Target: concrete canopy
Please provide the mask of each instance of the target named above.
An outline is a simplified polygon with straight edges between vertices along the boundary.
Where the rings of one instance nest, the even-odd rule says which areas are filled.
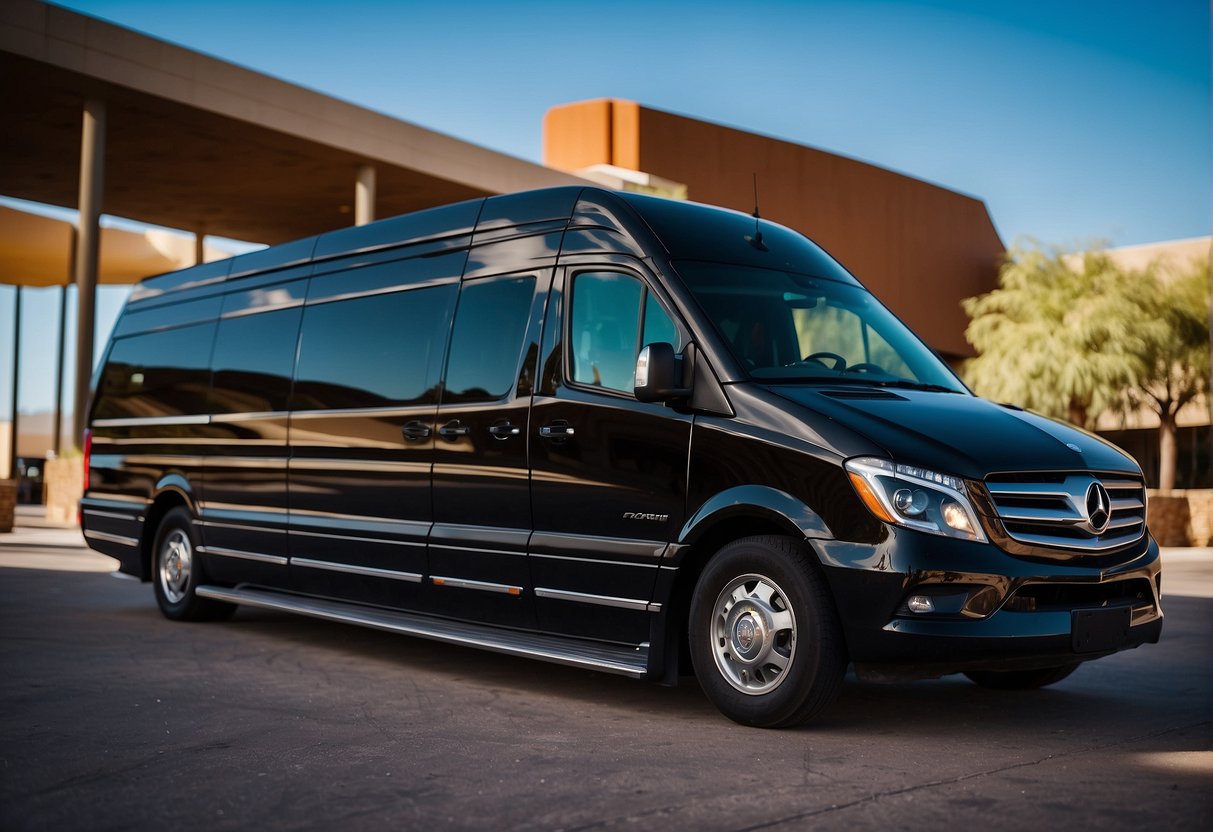
[[[82,109],[85,99],[102,99],[108,109],[103,212],[172,228],[272,244],[351,224],[356,170],[364,164],[376,167],[377,216],[387,216],[473,197],[553,185],[582,184],[584,180],[465,142],[92,18],[32,0],[5,0],[0,6],[0,145],[0,194],[65,207],[78,205]]]
[[[71,282],[72,223],[0,206],[0,284],[42,287],[64,285]],[[195,242],[188,237],[160,230],[132,231],[104,227],[101,231],[101,255],[98,272],[98,283],[106,285],[135,283],[147,276],[193,265],[195,261]],[[230,252],[208,244],[205,251],[207,261],[230,256]]]

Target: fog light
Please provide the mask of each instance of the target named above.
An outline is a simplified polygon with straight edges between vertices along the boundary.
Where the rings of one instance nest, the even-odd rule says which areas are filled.
[[[906,603],[907,607],[911,612],[921,614],[934,612],[934,605],[930,596],[920,595],[915,595],[909,597]]]
[[[944,502],[942,506],[942,516],[945,523],[950,527],[956,530],[972,534],[974,531],[967,514],[964,510],[957,502],[949,500]]]

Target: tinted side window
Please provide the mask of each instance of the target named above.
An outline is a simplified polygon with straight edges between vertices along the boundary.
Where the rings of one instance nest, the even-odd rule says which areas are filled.
[[[302,308],[295,308],[225,319],[219,323],[212,362],[213,376],[211,399],[213,413],[237,413],[282,411],[287,408]]]
[[[115,341],[99,384],[94,418],[150,418],[205,414],[207,410],[210,356],[215,328],[214,322],[122,338]]]
[[[638,278],[622,273],[580,273],[574,277],[570,331],[570,360],[572,381],[629,393],[633,391],[635,362],[642,345],[657,342],[671,343],[677,351],[682,346],[676,326],[655,298]]]
[[[670,343],[677,352],[681,351],[682,345],[676,326],[650,291],[646,297],[643,335],[641,341],[641,346],[659,342]]]
[[[355,408],[435,403],[438,376],[444,351],[456,284],[445,285],[307,306],[304,311],[292,405],[293,409]]]
[[[576,382],[621,391],[632,391],[635,360],[638,350],[640,312],[644,288],[639,279],[619,273],[584,273],[576,276],[573,283],[570,350],[572,379]]]
[[[452,338],[443,401],[447,403],[491,401],[505,397],[514,388],[522,343],[527,327],[535,285],[535,277],[477,280],[465,284],[459,299]]]

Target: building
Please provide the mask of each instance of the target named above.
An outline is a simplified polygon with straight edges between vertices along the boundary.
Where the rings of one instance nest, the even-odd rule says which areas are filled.
[[[982,201],[878,166],[809,147],[645,107],[630,101],[609,99],[578,102],[551,109],[544,122],[544,163],[589,178],[615,179],[643,190],[677,193],[693,200],[753,213],[756,196],[761,215],[805,233],[837,258],[928,343],[954,364],[974,353],[963,335],[968,322],[960,300],[995,289],[1000,261],[1005,248]]]

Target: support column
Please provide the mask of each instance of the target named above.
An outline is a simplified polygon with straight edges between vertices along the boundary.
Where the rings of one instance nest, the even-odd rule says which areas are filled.
[[[64,382],[64,369],[66,361],[66,319],[69,287],[74,280],[77,258],[77,251],[79,232],[74,226],[71,230],[71,249],[65,283],[61,289],[59,301],[56,356],[55,397],[53,438],[54,442],[53,447],[56,457],[62,456],[63,452]]]
[[[18,466],[17,462],[18,452],[19,414],[18,402],[21,352],[21,333],[23,290],[22,285],[16,285],[14,302],[12,386],[11,415],[9,445],[9,468],[7,479],[16,480],[18,476]]]
[[[376,168],[371,165],[363,165],[358,168],[355,191],[355,225],[365,225],[375,220],[376,183]]]
[[[75,268],[75,281],[77,288],[77,335],[75,393],[73,405],[73,444],[79,448],[87,421],[87,411],[93,367],[93,346],[95,330],[95,308],[100,236],[99,219],[102,205],[106,122],[106,104],[99,99],[89,99],[84,104],[78,206],[79,210]]]
[[[205,232],[200,228],[194,232],[194,265],[202,265],[205,261]]]
[[[52,429],[53,449],[56,459],[62,455],[63,411],[63,391],[65,356],[65,338],[66,316],[68,286],[64,284],[60,289],[58,308],[58,321],[56,329],[56,356],[54,390],[55,399],[54,404],[54,421]]]

